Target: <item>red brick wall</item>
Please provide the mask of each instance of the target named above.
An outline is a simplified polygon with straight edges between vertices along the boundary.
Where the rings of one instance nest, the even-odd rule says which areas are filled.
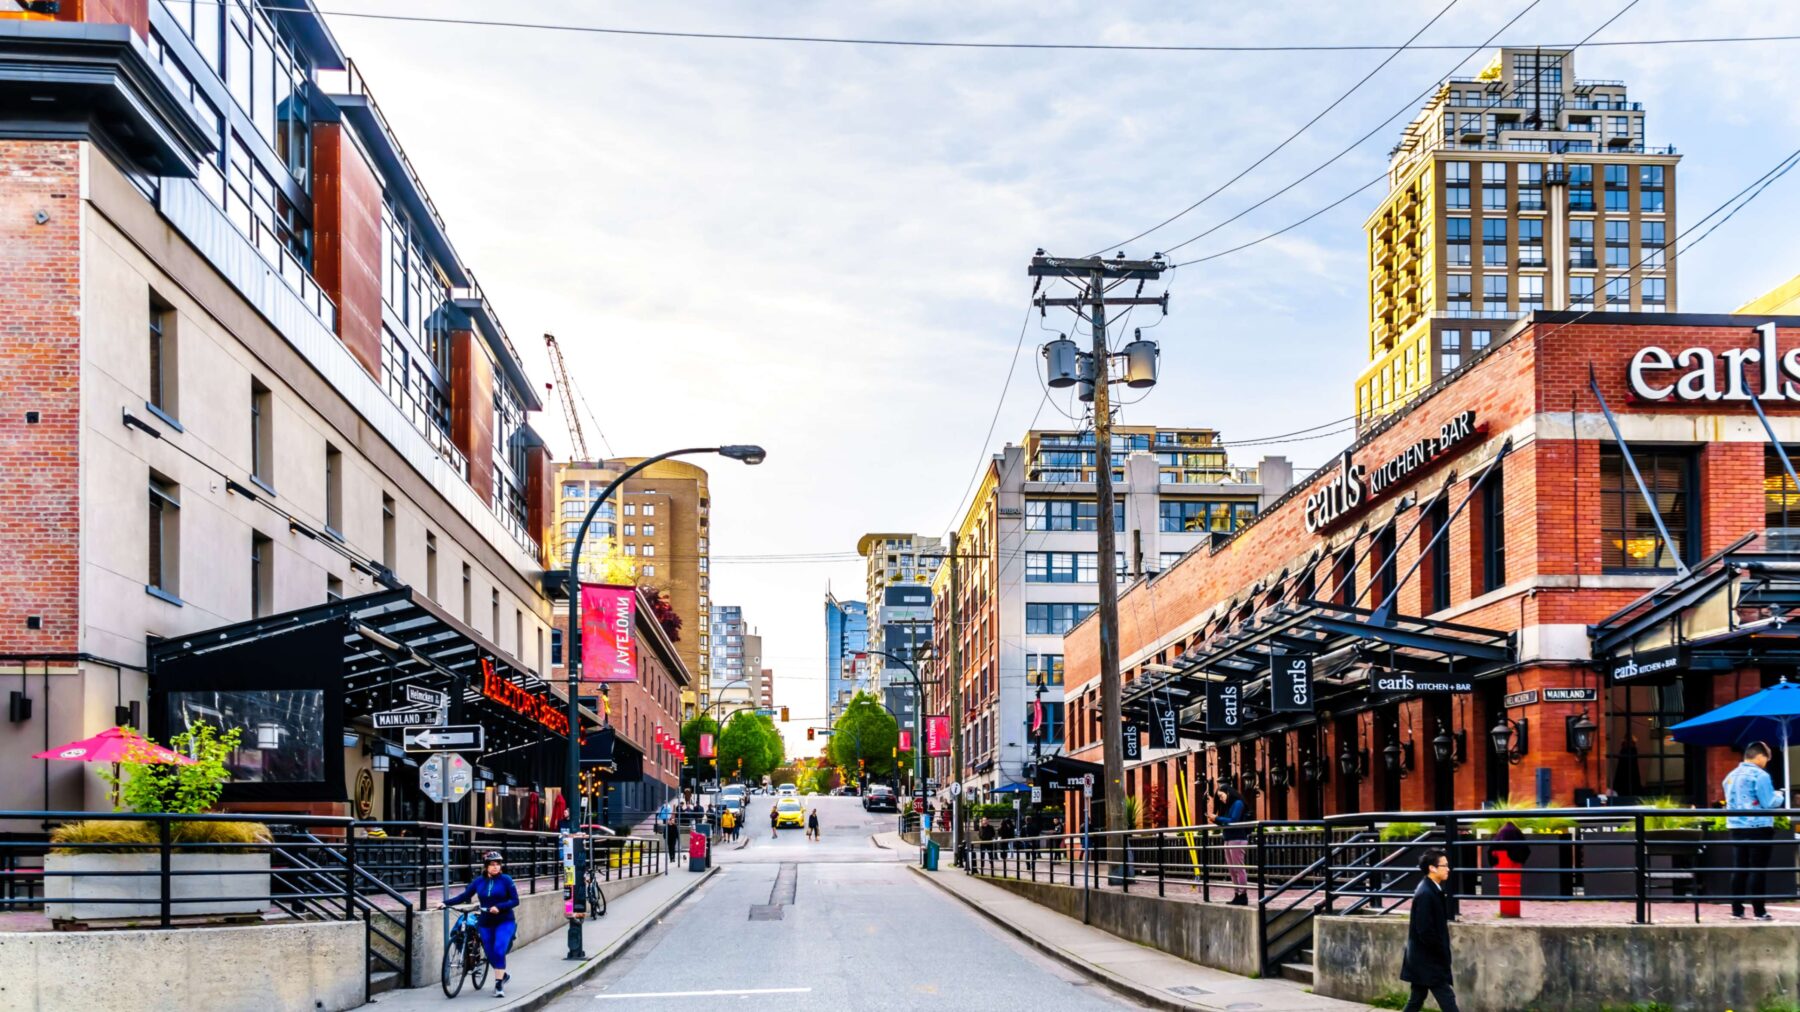
[[[59,142],[0,141],[0,339],[0,384],[6,409],[0,413],[0,473],[10,477],[0,487],[0,619],[0,650],[24,653],[74,652],[79,649],[78,581],[81,259],[80,144]],[[42,629],[26,628],[30,616],[41,617]],[[29,411],[38,414],[36,423],[26,421]],[[35,219],[40,212],[48,216],[41,226]]]
[[[380,184],[355,145],[346,138],[340,124],[320,123],[314,128],[315,216],[315,277],[337,306],[338,336],[370,375],[380,377],[382,345],[381,336],[381,233],[382,199]]]
[[[105,24],[128,24],[140,37],[147,38],[148,28],[148,0],[63,0],[56,19]]]
[[[493,470],[494,382],[493,365],[480,338],[470,331],[455,331],[450,336],[452,347],[451,380],[451,433],[453,441],[469,460],[469,482],[482,500],[491,504],[493,489]]]

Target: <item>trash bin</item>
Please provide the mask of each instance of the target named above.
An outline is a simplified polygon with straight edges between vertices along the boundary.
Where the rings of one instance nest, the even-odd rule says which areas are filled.
[[[940,849],[937,841],[928,839],[925,849],[925,862],[924,866],[927,871],[938,871]]]
[[[703,871],[709,866],[710,858],[707,837],[697,828],[690,833],[688,852],[690,873]]]

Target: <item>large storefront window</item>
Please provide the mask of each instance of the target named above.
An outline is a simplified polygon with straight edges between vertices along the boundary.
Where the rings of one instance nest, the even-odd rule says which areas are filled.
[[[1776,450],[1771,446],[1765,453],[1764,491],[1765,497],[1765,527],[1775,529],[1787,529],[1800,528],[1800,488],[1796,488]],[[1800,447],[1789,447],[1785,450],[1790,461],[1800,468]]]
[[[169,694],[169,729],[176,735],[203,721],[225,732],[235,728],[242,732],[240,746],[226,762],[233,781],[243,783],[315,783],[325,780],[324,733],[324,691],[313,689],[259,691],[198,691]]]
[[[1694,456],[1689,450],[1673,448],[1633,448],[1633,458],[1673,543],[1665,543],[1623,456],[1615,446],[1601,451],[1602,560],[1605,568],[1616,570],[1672,570],[1678,558],[1692,563],[1693,528],[1696,517],[1692,507]]]

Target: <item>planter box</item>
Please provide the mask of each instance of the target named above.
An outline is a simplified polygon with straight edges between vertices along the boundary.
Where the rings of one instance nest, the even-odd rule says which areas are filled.
[[[45,857],[47,913],[54,920],[85,920],[160,917],[160,856],[156,854],[90,854],[50,854]],[[177,853],[171,857],[171,914],[177,917],[260,913],[268,906],[271,887],[269,854]],[[120,899],[129,902],[95,902]]]
[[[1635,874],[1634,833],[1627,831],[1582,832],[1576,856],[1581,868],[1624,869],[1612,871],[1584,871],[1582,877],[1584,891],[1589,897],[1631,900],[1636,896]],[[1699,829],[1646,830],[1647,870],[1653,874],[1682,870],[1698,870],[1709,847],[1701,847],[1704,837]],[[1649,889],[1650,896],[1689,895],[1695,887],[1691,884],[1663,878],[1652,878]]]
[[[1727,869],[1737,865],[1736,849],[1728,832],[1708,830],[1704,834],[1707,843],[1699,864],[1703,892],[1710,896],[1730,895],[1731,872]],[[1787,836],[1777,834],[1775,842],[1770,846],[1766,890],[1774,896],[1793,897],[1800,893],[1796,888],[1796,864],[1800,857],[1800,847],[1790,832]]]

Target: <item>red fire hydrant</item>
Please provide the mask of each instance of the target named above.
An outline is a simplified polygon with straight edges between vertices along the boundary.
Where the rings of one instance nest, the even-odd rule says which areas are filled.
[[[1519,898],[1522,894],[1520,869],[1522,866],[1511,858],[1503,848],[1495,847],[1493,853],[1494,862],[1497,869],[1498,891],[1501,898],[1499,905],[1499,916],[1503,918],[1521,918],[1521,904]]]

